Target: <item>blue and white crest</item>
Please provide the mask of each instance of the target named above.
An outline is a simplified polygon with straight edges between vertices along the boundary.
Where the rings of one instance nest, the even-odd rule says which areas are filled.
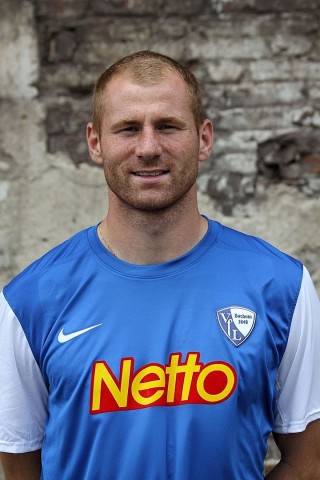
[[[217,311],[217,319],[220,326],[222,330],[232,343],[236,346],[241,345],[249,336],[253,330],[255,325],[256,317],[256,313],[249,309],[243,307],[237,306],[230,306]]]

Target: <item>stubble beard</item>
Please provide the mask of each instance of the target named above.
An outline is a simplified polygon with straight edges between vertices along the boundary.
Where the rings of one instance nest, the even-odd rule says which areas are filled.
[[[176,209],[181,210],[182,206],[186,203],[189,193],[195,185],[198,175],[198,170],[191,171],[188,175],[168,186],[145,186],[144,192],[137,186],[131,186],[127,184],[107,166],[107,161],[104,159],[103,165],[105,178],[108,187],[121,205],[123,209],[132,212],[136,212],[140,214],[158,214],[167,212]]]

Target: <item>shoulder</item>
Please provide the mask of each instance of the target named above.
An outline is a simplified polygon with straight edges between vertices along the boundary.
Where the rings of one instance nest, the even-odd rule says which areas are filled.
[[[220,243],[224,248],[236,251],[240,251],[246,254],[258,255],[262,258],[264,257],[276,261],[285,262],[294,265],[300,269],[302,269],[302,265],[300,261],[280,250],[272,244],[261,238],[244,233],[223,225],[221,225],[221,232],[219,238]]]
[[[286,320],[286,324],[289,326],[301,287],[303,275],[303,265],[300,261],[285,253],[261,238],[246,234],[225,226],[221,225],[217,237],[215,247],[212,251],[215,256],[213,267],[219,269],[220,274],[228,279],[228,285],[236,285],[236,289],[240,284],[243,291],[250,292],[250,295],[255,295],[256,301],[263,303],[266,309],[270,307]]]
[[[77,233],[70,238],[55,247],[33,262],[14,278],[9,284],[4,287],[3,291],[5,296],[8,301],[12,298],[16,298],[21,293],[27,294],[29,286],[33,288],[37,285],[43,289],[46,286],[55,278],[58,279],[64,277],[68,272],[68,270],[72,269],[74,264],[79,264],[82,257],[87,257],[86,253],[91,249],[87,238],[89,230],[96,227],[91,227]]]
[[[224,251],[233,258],[240,258],[247,264],[248,268],[262,270],[262,268],[271,268],[279,274],[285,274],[286,272],[295,273],[301,282],[303,270],[303,264],[297,259],[282,251],[270,243],[263,239],[255,236],[249,235],[226,226],[221,225],[220,232],[218,238],[217,247],[222,251]]]

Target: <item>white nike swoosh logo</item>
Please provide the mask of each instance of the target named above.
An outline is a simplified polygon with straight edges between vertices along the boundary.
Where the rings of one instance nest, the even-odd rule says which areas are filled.
[[[58,338],[58,342],[60,343],[64,343],[69,341],[89,331],[102,325],[102,323],[100,323],[81,330],[80,330],[67,334],[64,333],[64,326],[59,333]]]

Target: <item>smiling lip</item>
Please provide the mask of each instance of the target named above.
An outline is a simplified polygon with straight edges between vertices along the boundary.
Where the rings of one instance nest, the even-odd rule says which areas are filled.
[[[158,177],[167,173],[168,173],[168,170],[157,170],[149,171],[141,170],[143,171],[139,171],[133,172],[134,175],[140,177],[147,178]]]
[[[142,185],[142,184],[147,185],[153,185],[161,183],[166,177],[170,170],[158,169],[156,170],[141,170],[132,172],[133,176],[138,183]]]

